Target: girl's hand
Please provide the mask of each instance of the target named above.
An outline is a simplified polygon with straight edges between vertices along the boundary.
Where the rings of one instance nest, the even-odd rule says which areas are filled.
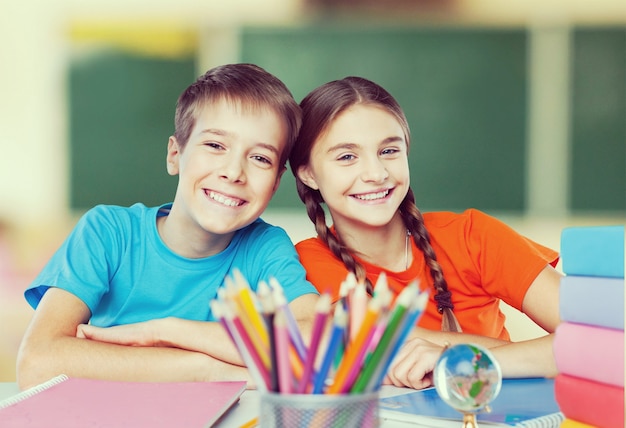
[[[143,322],[116,326],[105,328],[84,324],[80,324],[77,329],[76,337],[97,341],[130,346],[142,346],[147,347],[162,346],[157,334],[158,329],[155,325],[161,320],[151,320]]]
[[[412,338],[405,343],[396,356],[389,369],[383,383],[390,384],[401,387],[408,387],[416,389],[423,389],[434,385],[432,378],[432,373],[439,358],[444,348],[426,340],[418,338]]]

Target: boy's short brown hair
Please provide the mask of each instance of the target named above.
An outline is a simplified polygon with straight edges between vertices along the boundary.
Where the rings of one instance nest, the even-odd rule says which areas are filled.
[[[201,76],[180,95],[177,102],[175,117],[175,136],[181,149],[185,146],[195,125],[198,111],[208,103],[224,99],[235,104],[244,109],[253,109],[270,108],[286,122],[287,138],[285,148],[280,158],[281,166],[285,165],[298,134],[301,123],[301,109],[284,83],[275,76],[260,67],[253,64],[239,63],[219,66],[211,69]]]

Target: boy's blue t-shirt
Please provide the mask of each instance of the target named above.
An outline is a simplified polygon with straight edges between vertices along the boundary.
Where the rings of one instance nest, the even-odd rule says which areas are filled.
[[[254,290],[262,279],[267,282],[273,276],[281,284],[288,302],[306,293],[317,293],[316,289],[305,279],[306,274],[290,239],[284,230],[258,219],[250,225],[236,232],[229,246],[220,253],[203,259],[189,259],[175,254],[162,241],[157,231],[156,218],[169,212],[170,204],[159,207],[147,207],[142,204],[136,204],[130,207],[99,205],[90,210],[81,218],[72,232],[25,292],[25,299],[35,309],[48,287],[58,287],[76,295],[88,306],[92,315],[90,323],[103,327],[171,316],[194,320],[216,321],[210,310],[210,301],[216,297],[218,289],[235,268],[240,270]]]

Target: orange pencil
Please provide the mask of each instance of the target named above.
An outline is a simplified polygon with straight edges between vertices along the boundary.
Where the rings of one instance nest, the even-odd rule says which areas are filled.
[[[333,382],[328,389],[328,393],[335,394],[342,392],[350,386],[345,384],[348,376],[359,355],[362,354],[362,348],[368,346],[367,340],[371,337],[371,331],[375,327],[380,311],[380,302],[378,298],[374,297],[369,301],[366,313],[358,333],[354,341],[349,344],[342,360],[338,368]]]

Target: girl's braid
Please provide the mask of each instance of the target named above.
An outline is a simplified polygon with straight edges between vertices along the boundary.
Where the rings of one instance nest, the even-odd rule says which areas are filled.
[[[454,306],[451,301],[451,293],[448,289],[447,283],[444,277],[443,272],[430,241],[429,234],[424,224],[423,216],[420,211],[416,206],[413,191],[409,188],[408,192],[400,207],[400,211],[404,222],[412,236],[417,246],[423,253],[432,278],[434,287],[436,291],[434,298],[437,303],[437,309],[442,315],[442,331],[456,331],[460,332],[461,328],[453,312]]]
[[[314,224],[317,234],[325,243],[333,253],[337,257],[343,262],[347,269],[355,274],[357,281],[364,282],[366,286],[366,291],[371,295],[373,292],[373,287],[370,281],[366,276],[365,268],[359,263],[355,259],[338,237],[333,234],[327,226],[325,212],[322,206],[319,193],[310,191],[306,191],[302,193],[308,216]]]

